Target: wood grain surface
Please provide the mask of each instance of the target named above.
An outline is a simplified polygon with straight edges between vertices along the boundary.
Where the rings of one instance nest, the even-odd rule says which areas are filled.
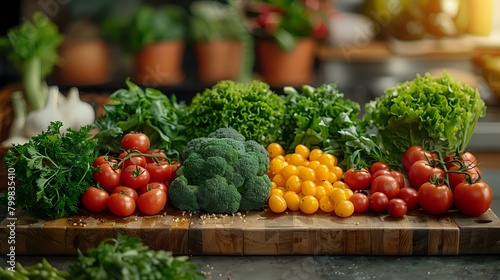
[[[72,217],[53,220],[37,219],[20,210],[17,214],[15,237],[16,255],[76,255],[78,248],[84,252],[89,248],[95,247],[102,239],[114,237],[119,233],[140,237],[150,248],[171,251],[175,254],[188,255],[321,255],[326,254],[349,255],[449,255],[472,254],[500,254],[500,219],[490,210],[479,217],[467,217],[455,211],[443,216],[428,215],[418,210],[410,211],[404,218],[396,219],[386,214],[356,214],[347,218],[340,218],[334,215],[320,212],[310,216],[296,211],[276,214],[266,210],[228,215],[191,214],[167,208],[164,212],[153,216],[134,215],[124,218],[114,216],[107,212],[97,214],[83,212]],[[8,253],[9,247],[7,240],[11,230],[7,226],[12,220],[5,219],[0,225],[0,250],[2,254]]]

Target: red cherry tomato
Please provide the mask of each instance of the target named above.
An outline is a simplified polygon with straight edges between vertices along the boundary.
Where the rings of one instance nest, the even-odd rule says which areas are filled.
[[[109,196],[109,195],[105,190],[97,188],[93,186],[90,186],[81,196],[81,201],[84,208],[90,211],[95,212],[99,212],[103,211],[108,208],[107,207]]]
[[[123,170],[121,178],[123,183],[124,184],[129,187],[135,189],[139,189],[146,186],[149,182],[150,181],[150,177],[149,173],[144,167],[136,165],[129,165]]]
[[[371,179],[372,184],[374,180],[375,179],[380,176],[383,175],[390,175],[391,173],[391,171],[383,169],[377,171],[374,173],[370,173],[372,174]]]
[[[455,189],[453,193],[454,200],[454,204],[459,211],[464,214],[470,216],[479,216],[486,212],[489,208],[492,202],[493,197],[492,190],[486,182],[482,181],[477,181],[472,183],[466,182],[460,183]]]
[[[129,216],[134,212],[136,208],[136,204],[134,200],[131,196],[125,194],[119,193],[115,193],[111,194],[108,200],[108,208],[113,214],[124,217]]]
[[[391,169],[389,165],[383,162],[379,162],[381,161],[372,163],[370,167],[369,166],[369,171],[372,175],[376,173],[376,172],[380,170],[384,170],[391,171]]]
[[[164,191],[168,194],[168,188],[166,184],[159,182],[150,182],[144,187],[138,190],[139,195],[141,195],[151,190],[156,189],[160,189]],[[168,185],[168,182],[167,183]]]
[[[146,165],[146,169],[147,169],[150,175],[150,182],[164,182],[169,180],[172,175],[172,169],[171,165],[167,162],[157,162],[155,163],[149,163]]]
[[[93,163],[93,167],[96,168],[100,165],[104,163],[111,163],[111,165],[118,163],[118,161],[117,160],[112,158],[111,156],[107,155],[101,155],[95,159]]]
[[[345,172],[344,177],[344,182],[348,185],[351,190],[362,190],[366,189],[370,186],[371,180],[371,175],[367,169],[363,168],[359,170],[358,170],[354,168],[350,168]]]
[[[354,212],[358,213],[362,213],[366,212],[369,208],[369,200],[367,195],[363,193],[359,192],[354,193],[349,199],[352,202],[354,206]]]
[[[381,175],[376,178],[371,185],[371,193],[380,192],[384,193],[387,197],[390,200],[397,197],[399,193],[399,184],[396,180],[396,179],[389,175]]]
[[[398,182],[400,189],[405,187],[405,175],[401,172],[396,170],[392,170],[389,175],[396,179],[397,183]]]
[[[398,198],[392,198],[388,203],[387,208],[388,212],[392,217],[397,218],[403,217],[407,212],[407,205],[402,199]]]
[[[477,158],[470,152],[461,152],[457,154],[456,152],[453,152],[446,154],[443,160],[445,163],[447,167],[447,169],[449,169],[453,166],[462,167],[460,166],[472,167],[470,168],[477,166]]]
[[[453,202],[453,194],[449,187],[443,184],[436,185],[430,182],[426,182],[420,187],[418,191],[418,201],[420,206],[426,213],[438,215],[446,213],[450,208]]]
[[[123,150],[128,151],[133,150],[137,150],[142,153],[144,153],[148,151],[150,147],[150,140],[148,136],[143,133],[128,133],[123,136],[121,145]]]
[[[403,168],[406,173],[408,173],[411,167],[416,161],[421,160],[427,160],[434,159],[436,156],[427,151],[424,150],[422,146],[416,145],[409,147],[405,152],[403,156],[402,162],[403,164]]]
[[[139,196],[138,203],[138,207],[141,212],[147,215],[154,215],[158,213],[163,210],[166,204],[167,199],[167,195],[162,189],[157,188],[149,191]]]
[[[413,164],[409,171],[408,178],[409,178],[410,186],[414,188],[418,191],[421,185],[430,181],[434,177],[445,177],[445,173],[443,169],[434,166],[430,163],[425,160],[419,160]]]
[[[119,193],[127,195],[132,197],[137,204],[138,197],[138,193],[133,189],[129,187],[123,186],[117,186],[119,187],[115,187],[112,191],[112,193]]]
[[[369,197],[369,203],[370,209],[376,212],[382,212],[386,210],[389,200],[385,194],[380,192],[374,192],[376,193],[372,193]]]
[[[106,189],[110,190],[118,186],[120,183],[122,171],[121,169],[115,169],[108,163],[104,163],[100,165],[99,165],[95,171],[93,173],[93,177],[96,182],[102,187]]]
[[[398,198],[402,199],[406,204],[407,206],[407,210],[414,210],[418,208],[419,208],[418,199],[418,193],[416,189],[409,187],[403,187],[405,188],[401,188],[399,193]]]

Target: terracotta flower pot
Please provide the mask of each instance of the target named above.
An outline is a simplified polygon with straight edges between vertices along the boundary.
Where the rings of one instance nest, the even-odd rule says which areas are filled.
[[[287,85],[292,86],[299,86],[305,84],[310,83],[312,79],[315,50],[315,40],[307,38],[299,40],[295,48],[291,52],[286,52],[279,47],[274,41],[259,41],[257,45],[257,60],[260,73],[265,82],[272,86],[283,86]]]
[[[57,69],[57,75],[60,83],[68,85],[89,85],[100,84],[110,81],[110,76],[111,62],[110,53],[107,45],[102,39],[89,40],[72,42],[66,42],[62,44],[59,50],[59,54],[62,61],[61,65]]]
[[[144,85],[152,86],[176,84],[182,81],[184,77],[182,70],[182,62],[185,42],[182,39],[177,41],[170,41],[154,43],[144,47],[137,53],[134,59],[134,78],[137,83]]]
[[[214,83],[223,80],[233,80],[237,78],[239,74],[242,61],[242,57],[243,47],[241,42],[237,41],[215,41],[211,42],[196,42],[196,52],[198,63],[198,73],[200,81],[206,83]]]

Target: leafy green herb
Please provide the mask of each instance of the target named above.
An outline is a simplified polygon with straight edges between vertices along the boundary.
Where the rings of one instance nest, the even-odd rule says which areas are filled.
[[[4,159],[8,168],[14,168],[19,182],[16,186],[16,206],[21,207],[25,206],[29,214],[40,217],[57,218],[78,213],[80,196],[93,183],[92,174],[92,164],[96,156],[97,146],[97,139],[89,140],[91,126],[85,126],[78,130],[68,129],[66,133],[61,133],[62,122],[57,121],[50,124],[47,130],[33,137],[28,143],[20,145],[14,145],[13,149],[8,151]]]
[[[181,124],[181,120],[185,118],[186,110],[184,102],[178,102],[174,94],[170,98],[157,89],[149,88],[143,89],[128,79],[125,81],[129,89],[120,89],[114,92],[110,97],[114,102],[111,104],[102,105],[106,114],[95,121],[94,125],[99,131],[96,136],[99,141],[99,150],[103,153],[113,153],[117,154],[121,152],[121,139],[124,134],[132,131],[145,133],[150,138],[151,148],[159,148],[166,152],[167,156],[178,159],[187,144],[187,138],[185,134],[185,127]]]
[[[57,26],[41,12],[36,12],[31,21],[27,21],[20,25],[9,30],[6,37],[0,38],[0,47],[8,52],[8,58],[18,68],[22,75],[24,88],[29,103],[33,109],[40,109],[44,107],[45,103],[45,98],[42,89],[42,84],[45,78],[52,70],[54,66],[59,59],[57,49],[63,40],[63,36],[59,32]]]
[[[412,145],[426,145],[428,149],[438,151],[444,154],[458,150],[465,150],[473,134],[478,119],[486,114],[486,107],[478,91],[454,79],[444,71],[442,77],[435,78],[428,74],[422,76],[418,75],[414,80],[401,83],[393,88],[387,89],[384,95],[366,105],[366,113],[364,119],[372,126],[378,128],[379,143],[383,149],[387,151],[393,160],[400,160],[405,150]]]
[[[160,250],[156,251],[150,249],[142,243],[140,239],[136,237],[128,237],[124,235],[119,235],[116,239],[112,238],[103,240],[96,248],[89,249],[86,256],[78,249],[78,256],[79,262],[71,264],[69,268],[71,279],[80,280],[93,279],[91,280],[126,279],[174,279],[178,280],[199,279],[205,279],[204,275],[199,269],[195,263],[190,262],[186,256],[180,256],[174,257],[171,252]]]
[[[192,100],[188,108],[188,116],[186,123],[190,139],[208,136],[211,133],[222,127],[231,127],[235,129],[247,139],[256,141],[262,145],[266,145],[276,140],[280,134],[284,113],[284,103],[280,96],[271,90],[268,84],[257,80],[247,83],[239,83],[227,80],[219,82],[211,88],[205,89],[202,93],[198,93]]]

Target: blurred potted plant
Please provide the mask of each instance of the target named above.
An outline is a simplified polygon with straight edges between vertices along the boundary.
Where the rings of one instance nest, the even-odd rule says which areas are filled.
[[[273,86],[282,86],[286,85],[297,86],[311,82],[316,48],[316,37],[326,37],[328,33],[325,22],[318,12],[305,4],[316,1],[291,0],[261,0],[250,2],[248,13],[250,19],[253,19],[252,24],[254,33],[257,38],[257,61],[260,73],[266,82]]]
[[[104,24],[103,29],[110,39],[121,43],[126,52],[133,55],[134,80],[138,83],[143,85],[154,86],[174,84],[181,82],[184,77],[182,69],[182,63],[187,30],[186,17],[186,12],[182,7],[172,4],[167,4],[159,7],[155,7],[147,5],[141,6],[135,13],[129,21],[125,21],[117,17],[111,18]]]
[[[212,84],[221,80],[249,80],[253,66],[253,41],[248,29],[243,23],[243,19],[235,5],[235,0],[229,4],[225,4],[215,1],[205,1],[199,0],[193,2],[190,6],[191,15],[189,21],[189,37],[193,41],[198,64],[198,74],[200,81]]]

